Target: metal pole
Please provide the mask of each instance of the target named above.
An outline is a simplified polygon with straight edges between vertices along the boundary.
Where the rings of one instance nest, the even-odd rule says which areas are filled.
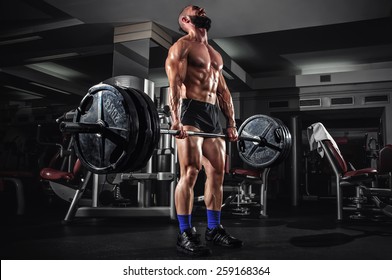
[[[260,214],[260,218],[266,218],[268,217],[267,212],[267,199],[268,181],[268,175],[270,171],[270,168],[265,168],[262,173],[262,182],[260,190],[260,202],[262,205],[261,204]]]
[[[301,136],[299,128],[299,117],[297,116],[292,116],[291,119],[291,126],[293,138],[292,153],[292,167],[291,171],[292,175],[291,198],[291,205],[294,206],[298,206],[299,200],[299,161],[300,151],[301,140],[300,136]]]
[[[78,203],[84,192],[92,174],[90,171],[88,171],[84,179],[82,184],[78,190],[76,191],[73,199],[70,206],[64,219],[64,221],[71,221],[74,217],[77,209]]]

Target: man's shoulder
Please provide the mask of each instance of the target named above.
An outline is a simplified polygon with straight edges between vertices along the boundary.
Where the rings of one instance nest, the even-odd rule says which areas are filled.
[[[186,55],[184,54],[188,53],[191,42],[187,36],[186,36],[179,38],[172,46],[171,45],[170,52],[177,52],[183,54],[181,55]]]
[[[177,45],[178,46],[185,46],[190,44],[191,42],[191,41],[188,36],[182,36],[184,37],[180,37],[173,45],[173,46]]]

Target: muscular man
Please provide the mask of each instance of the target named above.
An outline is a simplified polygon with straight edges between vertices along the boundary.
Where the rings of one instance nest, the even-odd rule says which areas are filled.
[[[210,249],[201,243],[195,229],[191,224],[191,215],[193,206],[194,194],[193,189],[200,169],[204,166],[206,177],[206,182],[204,192],[204,198],[207,211],[207,220],[208,224],[205,234],[205,239],[216,245],[231,247],[241,247],[243,242],[228,234],[220,223],[220,219],[223,191],[223,186],[225,159],[225,141],[221,138],[205,138],[193,136],[187,138],[187,131],[201,131],[211,133],[221,133],[222,129],[219,119],[219,107],[227,119],[227,135],[230,141],[236,141],[238,137],[231,95],[222,74],[223,62],[221,55],[208,44],[207,32],[210,28],[211,20],[207,17],[204,9],[196,6],[187,6],[181,12],[179,18],[180,29],[187,34],[181,38],[170,48],[166,62],[166,71],[170,86],[170,102],[172,121],[172,129],[181,131],[176,140],[177,144],[181,175],[175,193],[175,202],[180,231],[177,240],[177,250],[192,256],[198,256],[210,254]]]

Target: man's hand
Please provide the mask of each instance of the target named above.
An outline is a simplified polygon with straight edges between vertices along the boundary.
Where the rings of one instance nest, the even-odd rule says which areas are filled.
[[[177,130],[181,132],[177,135],[175,137],[179,139],[183,139],[187,137],[188,137],[188,135],[186,131],[187,130],[184,130],[182,123],[178,122],[177,123],[173,123],[171,127],[172,130]]]
[[[229,141],[233,142],[238,141],[238,133],[236,128],[234,127],[228,127],[227,129],[227,133],[226,133],[229,140]]]

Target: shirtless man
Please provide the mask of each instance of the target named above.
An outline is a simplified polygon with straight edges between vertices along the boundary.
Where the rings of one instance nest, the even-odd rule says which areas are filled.
[[[204,199],[207,210],[207,220],[208,224],[205,234],[205,240],[216,245],[231,247],[241,247],[243,242],[228,234],[220,223],[221,205],[222,205],[224,172],[226,148],[224,138],[205,138],[194,136],[187,137],[187,131],[201,131],[211,133],[221,133],[222,129],[219,119],[219,107],[227,119],[227,136],[230,141],[236,141],[238,137],[231,94],[222,75],[223,61],[221,55],[208,44],[207,32],[210,28],[211,20],[207,17],[204,9],[197,6],[186,6],[179,15],[179,28],[187,34],[181,38],[170,48],[165,66],[170,86],[170,102],[172,122],[171,129],[179,130],[180,134],[176,138],[181,175],[175,193],[175,201],[180,230],[177,240],[177,251],[193,256],[207,255],[211,253],[209,248],[202,244],[195,229],[191,224],[191,215],[193,206],[194,194],[193,189],[199,172],[203,165],[207,176],[204,192]]]

